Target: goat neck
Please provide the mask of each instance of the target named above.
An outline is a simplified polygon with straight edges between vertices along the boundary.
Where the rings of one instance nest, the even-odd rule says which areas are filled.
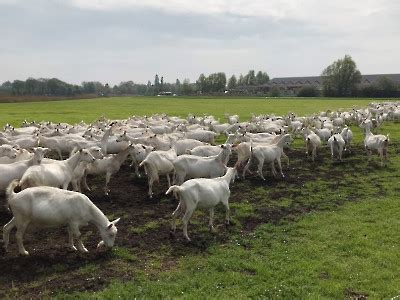
[[[284,144],[286,141],[286,139],[291,135],[287,134],[284,134],[276,143],[277,146],[281,148],[283,148]]]
[[[124,162],[132,149],[130,145],[127,145],[129,146],[117,154],[116,153],[115,158],[121,165]]]
[[[223,147],[221,152],[216,156],[216,159],[219,161],[224,162],[226,159],[230,154],[230,147],[229,149],[227,145],[223,145],[225,146]]]
[[[107,153],[107,144],[109,137],[111,133],[112,128],[111,127],[106,130],[105,131],[102,138],[100,142],[101,144],[101,148],[104,155],[108,154]]]
[[[235,176],[237,171],[236,168],[227,168],[227,170],[224,176],[221,177],[228,185],[229,186]]]
[[[100,231],[104,231],[104,229],[108,226],[110,222],[109,221],[102,211],[94,205],[93,204],[90,211],[91,217],[92,218],[88,221],[94,224],[99,230]]]
[[[72,170],[74,170],[80,161],[81,157],[81,153],[82,152],[78,151],[69,158],[65,160],[66,165]]]

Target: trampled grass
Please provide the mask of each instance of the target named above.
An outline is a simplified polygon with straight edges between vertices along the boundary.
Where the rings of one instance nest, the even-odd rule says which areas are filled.
[[[133,248],[115,247],[112,257],[106,264],[111,268],[125,268],[134,274],[129,280],[116,278],[105,290],[67,295],[60,292],[59,297],[98,298],[190,298],[283,298],[287,299],[308,298],[354,298],[366,296],[373,298],[390,298],[400,295],[400,255],[398,250],[400,234],[400,207],[398,200],[400,169],[399,147],[400,127],[397,123],[387,122],[381,127],[381,133],[390,133],[391,141],[388,167],[380,167],[376,155],[369,163],[362,148],[363,137],[359,128],[352,126],[355,143],[353,153],[345,155],[343,163],[331,162],[327,149],[322,149],[316,163],[305,160],[302,142],[298,138],[287,153],[291,159],[291,165],[284,169],[287,178],[278,180],[267,177],[268,181],[264,182],[253,177],[235,182],[232,187],[231,205],[233,225],[229,229],[222,228],[223,210],[219,208],[216,213],[217,234],[208,233],[206,213],[196,212],[189,227],[189,235],[199,232],[192,244],[187,245],[181,238],[164,245],[146,261],[142,262],[143,253],[138,253],[139,246]],[[6,108],[11,114],[4,113],[3,106],[12,104],[0,104],[2,123],[10,122],[16,125],[24,119],[48,120],[68,122],[91,121],[103,114],[110,118],[124,118],[130,115],[149,115],[157,112],[185,116],[190,112],[196,114],[212,114],[222,119],[225,112],[239,115],[248,118],[251,112],[258,114],[267,113],[286,114],[289,110],[301,115],[330,109],[362,107],[368,104],[370,100],[243,99],[116,98],[98,100],[58,101],[46,105],[51,114],[23,115],[36,110],[33,103],[15,104],[20,108]],[[165,225],[161,220],[154,220],[134,230],[136,235],[150,233]],[[77,271],[85,275],[90,271],[97,272],[99,265],[94,261],[90,266],[84,265]],[[203,244],[208,244],[204,251],[192,250]],[[146,212],[150,217],[157,204]],[[77,112],[63,115],[62,110]],[[61,261],[57,268],[64,268]],[[108,104],[104,108],[99,103]]]
[[[277,114],[282,115],[293,112],[299,115],[311,114],[316,112],[342,108],[364,107],[372,101],[368,99],[330,99],[321,98],[317,99],[285,98],[200,98],[169,97],[115,97],[111,98],[105,98],[40,102],[10,103],[0,103],[0,127],[8,123],[19,127],[22,121],[27,120],[76,123],[82,121],[91,122],[102,116],[112,119],[128,118],[133,115],[141,116],[159,113],[184,117],[191,113],[199,115],[211,114],[225,122],[224,113],[239,114],[243,120],[248,120],[251,114]]]

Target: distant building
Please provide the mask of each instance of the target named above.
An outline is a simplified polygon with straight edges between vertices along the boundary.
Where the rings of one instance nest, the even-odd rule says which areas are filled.
[[[161,92],[156,96],[172,96],[173,94],[174,93],[168,91],[166,92]]]
[[[273,78],[266,84],[258,86],[241,86],[236,88],[231,91],[232,93],[243,94],[267,94],[273,87],[277,87],[283,94],[288,95],[296,95],[300,89],[306,86],[313,86],[319,90],[323,90],[323,76],[310,76],[306,77],[285,77]],[[371,75],[362,75],[361,85],[369,85],[374,84],[378,82],[380,78],[385,77],[400,85],[400,74],[375,74]]]

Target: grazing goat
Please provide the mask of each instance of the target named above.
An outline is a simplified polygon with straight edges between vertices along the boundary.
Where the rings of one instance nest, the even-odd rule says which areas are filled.
[[[209,224],[210,230],[214,231],[213,221],[214,217],[214,207],[221,202],[224,206],[226,211],[226,223],[229,224],[229,203],[230,191],[229,187],[230,183],[234,181],[236,173],[236,168],[228,168],[224,176],[211,179],[205,178],[198,178],[189,180],[185,182],[180,186],[174,185],[167,190],[166,195],[170,194],[172,192],[179,201],[179,203],[172,215],[172,225],[171,229],[173,233],[175,233],[176,227],[176,217],[182,216],[183,229],[183,233],[186,239],[190,241],[187,231],[187,226],[192,215],[196,208],[204,209],[208,209],[210,214]]]
[[[175,182],[178,184],[182,184],[185,180],[186,177],[193,178],[212,178],[220,176],[224,173],[226,167],[225,162],[231,153],[231,144],[221,144],[222,151],[218,155],[209,157],[201,157],[190,155],[182,155],[172,162],[175,169]]]
[[[17,179],[11,183],[7,189],[7,194],[8,204],[13,214],[13,218],[3,227],[3,236],[4,246],[7,252],[10,231],[15,227],[17,228],[16,237],[20,255],[29,255],[23,244],[23,240],[24,234],[29,224],[42,227],[63,226],[68,226],[69,245],[73,250],[77,250],[74,244],[74,237],[78,242],[78,248],[80,252],[88,252],[82,242],[79,228],[92,222],[98,229],[102,238],[97,247],[104,245],[109,248],[113,247],[117,231],[116,225],[119,219],[110,222],[104,214],[92,203],[88,197],[80,193],[45,186],[28,188],[18,193],[14,193],[14,188],[19,184]]]

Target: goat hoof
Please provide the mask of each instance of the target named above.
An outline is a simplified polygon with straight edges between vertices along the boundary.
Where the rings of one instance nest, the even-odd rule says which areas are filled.
[[[29,252],[25,250],[23,251],[22,252],[21,250],[20,255],[25,256],[29,256]]]

